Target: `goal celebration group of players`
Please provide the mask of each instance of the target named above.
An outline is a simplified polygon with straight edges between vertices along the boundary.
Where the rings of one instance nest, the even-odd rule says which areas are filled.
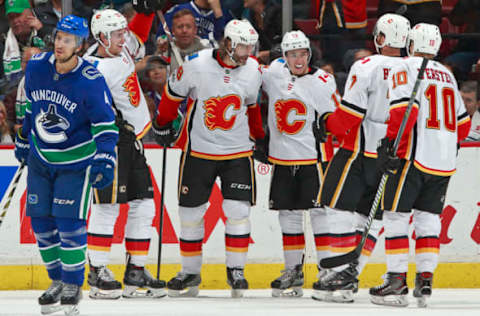
[[[271,282],[272,296],[302,296],[305,239],[303,221],[306,214],[310,216],[318,260],[347,253],[360,242],[383,173],[390,175],[359,259],[328,270],[318,265],[318,279],[313,285],[313,299],[335,302],[352,302],[358,289],[358,278],[375,246],[380,229],[384,227],[387,270],[384,284],[370,289],[371,302],[384,305],[403,306],[408,304],[406,278],[409,248],[408,230],[411,212],[416,235],[415,246],[417,272],[413,294],[421,306],[426,306],[426,298],[431,295],[433,274],[438,261],[440,217],[450,176],[455,172],[457,144],[468,135],[470,123],[453,74],[435,59],[442,40],[438,26],[421,23],[411,27],[407,19],[397,14],[386,14],[378,19],[374,32],[374,41],[378,54],[357,61],[350,69],[343,96],[338,95],[334,76],[310,66],[311,52],[309,39],[300,31],[286,32],[281,43],[283,55],[268,65],[261,65],[252,57],[259,35],[247,20],[232,20],[226,26],[218,48],[202,50],[186,58],[183,64],[170,75],[152,122],[135,70],[135,62],[144,56],[144,47],[136,35],[150,30],[154,12],[138,13],[128,25],[124,16],[111,8],[94,12],[89,28],[86,19],[70,15],[59,20],[55,33],[54,50],[33,56],[27,66],[24,86],[27,103],[23,125],[16,136],[15,157],[28,166],[27,191],[27,209],[42,258],[52,283],[39,299],[42,313],[47,314],[62,310],[68,315],[77,315],[86,266],[88,262],[89,297],[96,299],[115,299],[121,297],[157,297],[170,296],[197,296],[201,282],[202,246],[204,235],[204,216],[211,191],[217,177],[221,179],[222,205],[226,217],[225,238],[227,281],[234,297],[241,297],[248,284],[244,274],[251,230],[249,215],[256,198],[254,158],[273,165],[268,207],[277,212],[282,233],[285,267],[280,276]],[[159,144],[168,148],[175,144],[182,149],[178,182],[181,271],[167,283],[152,277],[145,268],[155,211],[152,183],[143,148],[142,137],[151,127]],[[114,228],[121,202],[130,204],[124,237],[127,261],[122,285],[107,267]],[[264,130],[258,98],[261,89],[268,97],[267,124]],[[175,128],[179,105],[188,104],[181,130]],[[82,56],[78,55],[90,31],[97,42]],[[413,103],[409,103],[415,83],[419,84]],[[340,147],[334,154],[332,137],[338,140]],[[424,73],[419,75],[420,66],[426,58],[427,64]],[[408,120],[404,119],[407,107],[411,109]],[[400,141],[393,145],[400,129]],[[85,222],[90,211],[89,225]]]

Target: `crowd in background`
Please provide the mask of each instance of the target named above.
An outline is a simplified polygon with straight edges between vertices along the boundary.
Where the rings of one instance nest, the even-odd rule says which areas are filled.
[[[371,33],[377,17],[387,12],[396,12],[405,15],[413,25],[422,21],[439,25],[444,37],[438,60],[450,67],[456,77],[469,114],[474,118],[480,116],[478,95],[479,85],[477,81],[480,70],[480,1],[470,0],[427,0],[414,4],[406,5],[400,0],[293,0],[293,28],[303,30],[311,39],[313,56],[311,62],[313,66],[319,67],[334,75],[341,95],[349,69],[354,62],[376,52],[371,40]],[[260,63],[266,64],[281,56],[280,44],[282,37],[282,0],[170,0],[162,1],[165,18],[174,37],[174,43],[182,58],[204,48],[216,47],[223,34],[223,26],[232,18],[247,18],[260,34],[256,55]],[[18,85],[23,75],[27,61],[36,53],[52,48],[55,25],[61,16],[62,5],[61,0],[0,0],[0,144],[11,144],[22,115]],[[146,57],[136,65],[141,86],[145,93],[152,117],[155,112],[169,73],[179,66],[157,14],[149,36],[145,43]],[[130,0],[73,0],[73,14],[90,19],[95,10],[112,7],[121,12],[130,21],[136,13]],[[468,140],[480,140],[480,130],[472,136]],[[478,127],[472,123],[472,129],[480,128],[480,122]],[[147,134],[146,142],[153,139]]]

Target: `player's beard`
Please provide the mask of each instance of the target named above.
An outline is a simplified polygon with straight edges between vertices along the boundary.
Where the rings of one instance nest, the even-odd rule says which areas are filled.
[[[234,53],[232,57],[232,58],[237,65],[240,66],[245,65],[249,56],[250,55],[240,56],[238,54]]]
[[[69,57],[61,59],[57,58],[56,59],[57,62],[62,64],[65,63],[69,62],[73,56],[74,57],[76,54],[74,53],[76,52],[72,53]]]

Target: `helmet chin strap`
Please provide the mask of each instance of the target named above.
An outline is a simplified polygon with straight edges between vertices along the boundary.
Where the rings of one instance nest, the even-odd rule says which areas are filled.
[[[231,46],[232,44],[232,51],[230,52],[227,47],[226,51],[227,53],[227,54],[232,62],[237,66],[240,64],[236,59],[235,61],[234,50],[235,48],[232,42]]]
[[[103,43],[104,42],[100,40],[100,37],[98,41],[99,42],[101,46],[105,48],[105,51],[109,57],[116,57],[116,56],[110,53],[109,49],[111,48],[111,45],[110,34],[107,38],[108,42],[108,46],[107,46]]]

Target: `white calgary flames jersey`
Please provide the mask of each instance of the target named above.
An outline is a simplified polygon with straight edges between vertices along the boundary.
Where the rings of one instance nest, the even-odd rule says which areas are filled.
[[[427,173],[439,175],[449,175],[455,172],[457,149],[457,137],[458,127],[470,121],[464,103],[458,90],[457,83],[452,73],[444,66],[438,62],[430,60],[427,65],[423,79],[420,84],[413,106],[418,109],[418,116],[414,127],[401,151],[399,150],[401,157],[409,159],[414,158],[414,165],[420,170]],[[390,97],[390,110],[391,120],[396,119],[399,126],[402,116],[396,116],[394,110],[406,107],[413,89],[422,61],[421,57],[410,57],[402,60],[397,66],[392,69],[389,81]]]
[[[88,49],[83,57],[94,65],[102,73],[111,92],[115,107],[120,111],[123,117],[129,124],[133,125],[138,139],[142,138],[150,128],[151,124],[150,114],[146,100],[141,89],[135,68],[135,59],[141,58],[145,51],[133,32],[129,31],[126,35],[126,41],[122,53],[116,57],[99,57],[94,55],[98,47],[98,43]]]
[[[316,164],[319,160],[328,161],[327,151],[332,149],[325,147],[329,144],[321,143],[318,148],[312,129],[312,125],[316,117],[328,112],[333,112],[341,98],[337,92],[335,80],[333,76],[320,69],[312,70],[306,75],[299,77],[291,75],[285,60],[279,57],[262,70],[262,79],[263,89],[268,96],[268,125],[270,134],[269,147],[269,160],[273,163],[283,165],[297,165]]]
[[[214,159],[223,160],[251,156],[253,143],[249,138],[250,134],[247,113],[247,106],[256,104],[261,82],[261,76],[258,62],[252,58],[248,58],[245,65],[234,68],[223,67],[217,56],[217,51],[212,49],[206,49],[187,57],[186,62],[173,73],[169,78],[166,90],[169,99],[180,101],[187,98],[191,99],[187,112],[186,125],[188,129],[188,141],[186,149],[189,149],[192,156],[207,159]]]
[[[391,68],[403,59],[399,57],[391,57],[378,54],[366,57],[354,63],[349,73],[342,101],[354,108],[358,108],[358,112],[365,113],[361,127],[364,139],[363,147],[357,149],[363,149],[365,156],[372,157],[377,157],[376,151],[378,144],[378,140],[385,137],[386,131],[389,105],[388,86],[388,75]],[[355,143],[359,144],[362,139],[358,139]]]

